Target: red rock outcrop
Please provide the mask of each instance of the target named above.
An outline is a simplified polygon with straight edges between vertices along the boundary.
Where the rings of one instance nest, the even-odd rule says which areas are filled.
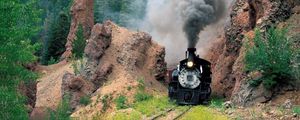
[[[161,79],[165,77],[166,65],[164,58],[165,54],[165,49],[153,41],[151,36],[149,34],[142,32],[134,32],[118,26],[111,22],[108,21],[102,24],[96,24],[93,29],[87,45],[85,51],[83,63],[83,67],[80,71],[79,76],[93,84],[95,88],[92,94],[92,103],[95,107],[86,106],[76,109],[75,113],[73,113],[72,117],[81,118],[83,113],[87,113],[84,111],[89,111],[89,114],[84,114],[85,119],[89,119],[102,109],[103,105],[101,102],[97,102],[97,99],[109,94],[113,99],[114,98],[121,94],[126,96],[131,102],[139,82],[138,80],[144,80],[146,91],[151,92],[159,91],[159,93],[166,93],[166,88],[156,79]],[[114,109],[115,107],[108,107],[108,111]],[[111,106],[115,103],[107,103]],[[128,87],[133,89],[128,91]]]
[[[79,25],[82,25],[84,34],[84,37],[87,39],[89,36],[91,32],[91,30],[94,24],[93,4],[93,2],[95,1],[91,0],[74,0],[71,8],[70,13],[72,17],[70,28],[70,31],[67,38],[67,42],[65,46],[66,47],[66,51],[63,54],[61,58],[62,59],[67,59],[71,57],[72,55],[72,46],[73,42],[76,37],[76,35],[77,29]]]
[[[263,102],[269,100],[272,95],[269,91],[254,89],[250,88],[246,81],[249,78],[248,73],[245,72],[244,67],[244,61],[245,49],[243,46],[243,44],[247,38],[253,38],[254,33],[252,29],[257,28],[261,30],[261,32],[265,32],[265,30],[271,26],[275,25],[287,19],[291,14],[291,9],[294,3],[291,1],[288,2],[284,0],[236,0],[234,4],[231,9],[230,20],[228,24],[225,28],[225,35],[222,40],[218,43],[211,49],[214,53],[209,53],[209,58],[212,62],[213,80],[213,90],[217,95],[226,97],[228,99],[232,99],[236,103],[242,105],[247,105],[252,103],[257,100]],[[261,93],[258,91],[266,91]]]

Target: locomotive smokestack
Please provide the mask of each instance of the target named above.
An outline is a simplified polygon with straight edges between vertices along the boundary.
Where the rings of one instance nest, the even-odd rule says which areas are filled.
[[[196,48],[188,48],[187,51],[186,56],[188,60],[188,61],[193,62],[194,62],[194,58],[196,57],[195,51],[196,53]]]
[[[191,48],[195,47],[199,39],[199,34],[207,25],[218,22],[222,17],[224,14],[225,9],[225,5],[224,0],[181,0],[180,2],[182,13],[181,11],[181,15],[184,21],[183,30],[188,40],[188,47]]]

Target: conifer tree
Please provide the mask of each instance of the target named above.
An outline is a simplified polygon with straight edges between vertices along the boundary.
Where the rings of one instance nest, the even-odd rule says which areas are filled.
[[[28,119],[28,115],[27,111],[25,107],[25,100],[23,96],[21,96],[18,90],[18,86],[20,81],[25,81],[35,79],[36,75],[32,72],[24,68],[23,66],[36,60],[36,58],[33,54],[38,46],[36,45],[31,45],[31,38],[36,35],[40,28],[36,26],[39,24],[40,11],[37,7],[37,2],[34,0],[0,0],[0,27],[1,25],[0,32],[0,82],[0,118],[4,120],[19,120]]]

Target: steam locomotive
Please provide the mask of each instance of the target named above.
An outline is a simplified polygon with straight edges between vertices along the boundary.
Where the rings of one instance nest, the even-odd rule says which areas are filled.
[[[186,52],[186,59],[182,60],[178,66],[177,67],[177,68],[172,71],[171,79],[169,83],[168,91],[168,95],[171,100],[175,100],[177,104],[188,105],[207,104],[211,93],[211,86],[210,88],[211,80],[211,63],[206,60],[199,58],[199,56],[196,56],[195,51],[196,53],[196,48],[189,48]]]

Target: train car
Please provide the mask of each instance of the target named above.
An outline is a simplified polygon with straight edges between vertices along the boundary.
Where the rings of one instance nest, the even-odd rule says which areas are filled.
[[[211,64],[209,61],[199,58],[199,56],[196,56],[195,51],[196,53],[196,48],[189,48],[186,52],[186,59],[182,60],[177,67],[177,68],[172,71],[171,79],[168,86],[168,95],[170,99],[176,101],[177,104],[188,105],[207,104],[211,93],[211,86],[210,88],[211,80]]]

